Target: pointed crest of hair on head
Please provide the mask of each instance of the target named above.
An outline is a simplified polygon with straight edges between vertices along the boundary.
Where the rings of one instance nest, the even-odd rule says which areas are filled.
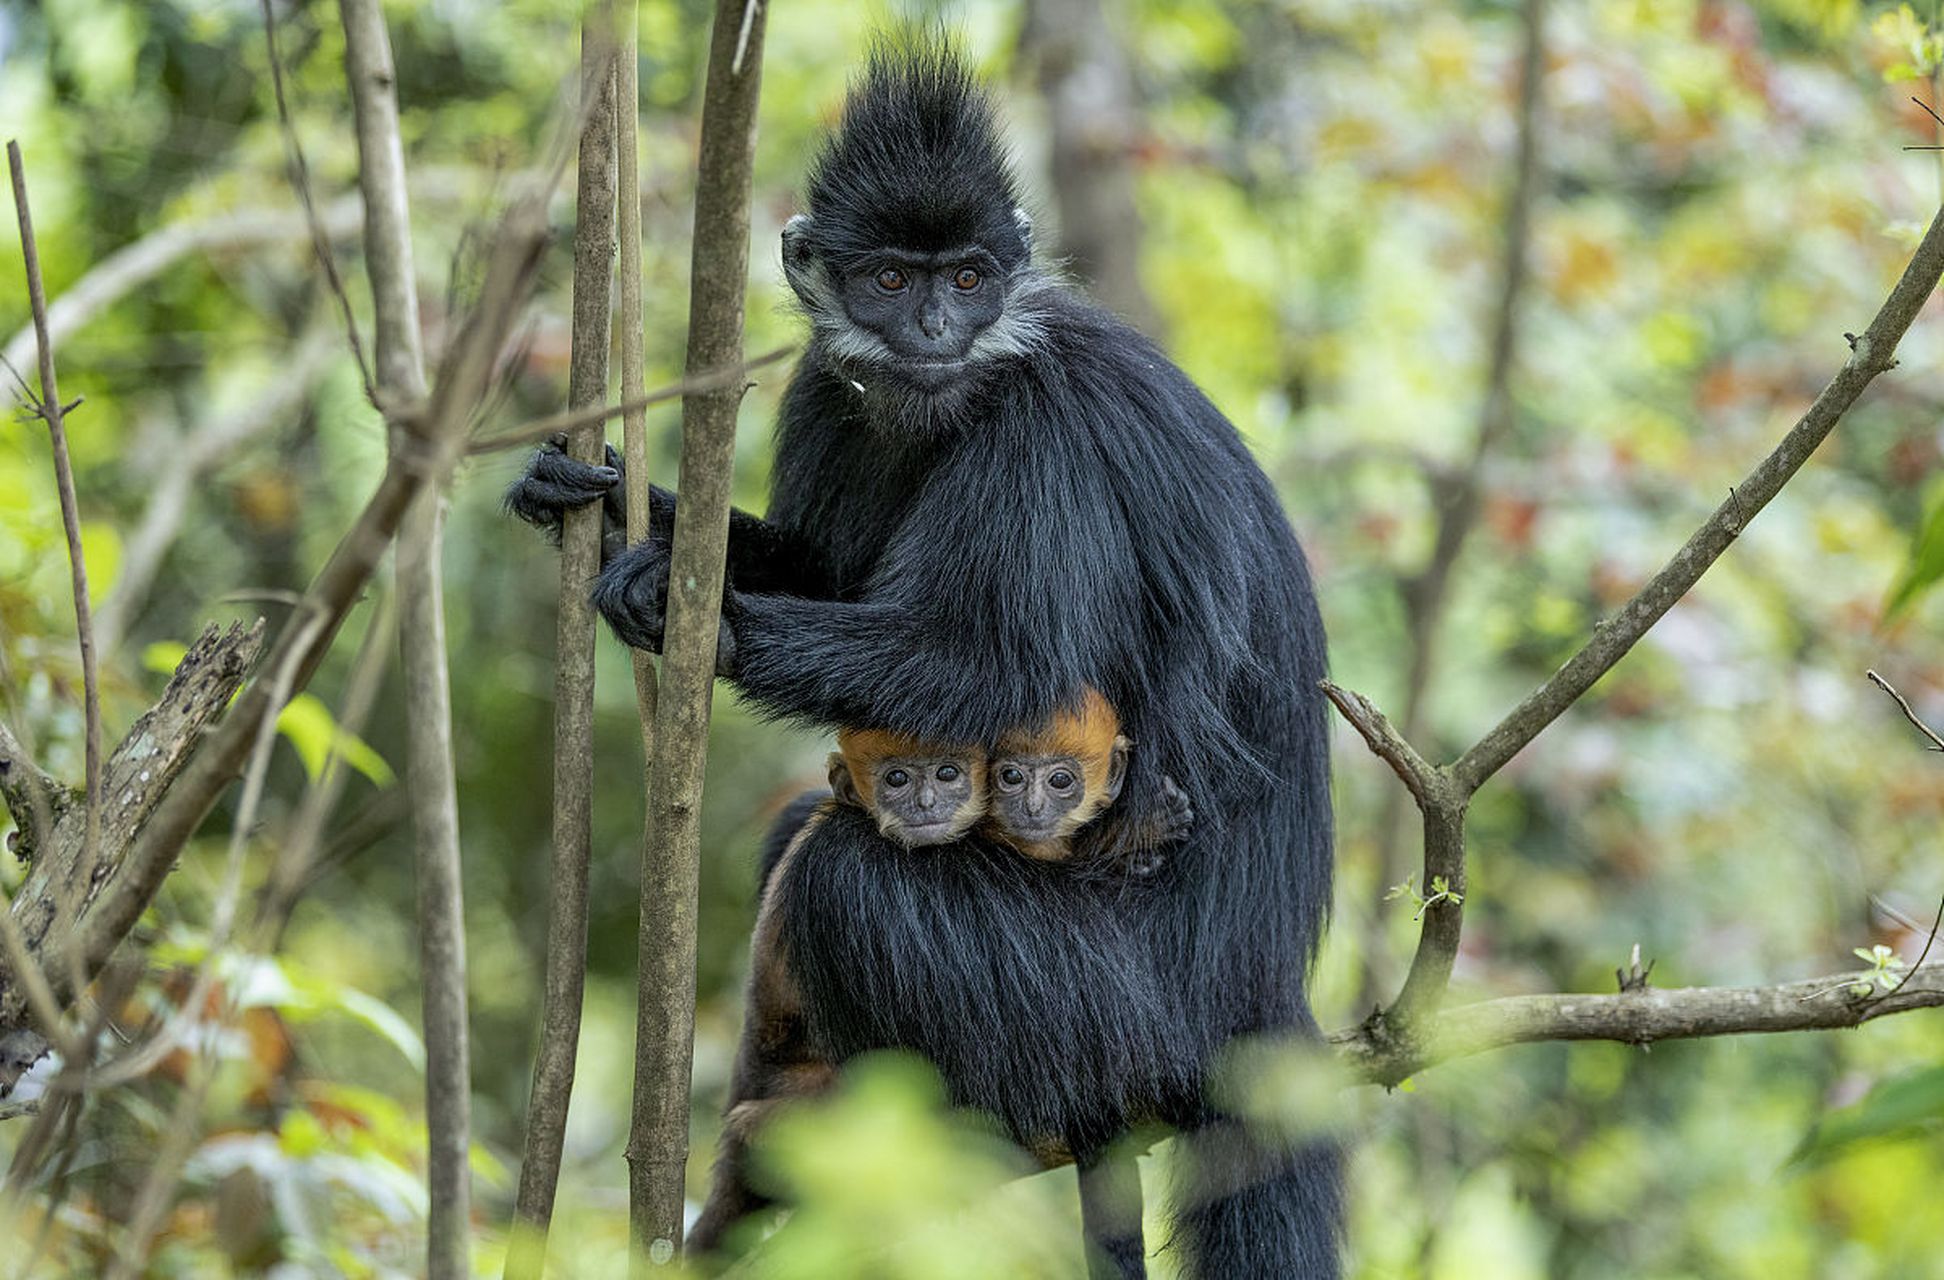
[[[837,131],[825,143],[811,165],[805,190],[812,221],[810,241],[825,259],[842,268],[859,265],[886,248],[938,253],[972,245],[983,247],[1009,269],[1023,264],[1031,253],[1014,214],[1019,197],[991,99],[955,42],[942,33],[905,29],[875,37],[861,73],[851,84]]]

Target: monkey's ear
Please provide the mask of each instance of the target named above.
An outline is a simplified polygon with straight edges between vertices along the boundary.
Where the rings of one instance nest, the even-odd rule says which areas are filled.
[[[806,214],[797,214],[788,219],[782,229],[782,245],[785,268],[800,268],[808,265],[813,255],[809,234],[813,224],[810,216]]]
[[[1118,798],[1124,785],[1128,768],[1132,743],[1126,736],[1116,736],[1110,749],[1104,803],[1111,803]]]
[[[1029,258],[1033,250],[1033,220],[1023,206],[1015,206],[1013,213],[1013,219],[1026,248]]]
[[[838,801],[860,808],[867,808],[844,757],[841,752],[831,752],[827,758],[828,784]]]

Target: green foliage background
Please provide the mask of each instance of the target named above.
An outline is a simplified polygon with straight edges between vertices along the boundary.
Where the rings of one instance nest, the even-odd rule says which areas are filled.
[[[1932,125],[1907,99],[1936,95],[1937,10],[1845,0],[1586,0],[1550,15],[1543,158],[1511,435],[1486,466],[1484,508],[1435,647],[1428,748],[1458,750],[1497,719],[1676,547],[1839,366],[1944,192]],[[1875,666],[1944,722],[1944,494],[1938,476],[1944,324],[1931,306],[1885,377],[1805,472],[1623,666],[1477,798],[1459,997],[1604,989],[1637,941],[1662,985],[1755,983],[1841,970],[1878,942],[1914,957],[1943,887],[1944,772],[1862,674]],[[1408,652],[1396,585],[1428,555],[1436,514],[1426,474],[1464,464],[1476,429],[1514,134],[1518,13],[1484,0],[1135,0],[1114,10],[1144,101],[1136,132],[1143,275],[1173,353],[1237,422],[1280,485],[1316,566],[1339,681],[1396,707]],[[1897,1277],[1940,1274],[1944,1021],[1919,1013],[1846,1033],[1668,1044],[1527,1047],[1436,1068],[1397,1094],[1336,1094],[1353,1136],[1354,1272],[1365,1277]],[[207,621],[281,614],[261,593],[300,589],[375,481],[384,448],[302,237],[191,255],[99,315],[61,348],[90,568],[97,598],[114,599],[139,520],[184,436],[302,374],[305,337],[328,354],[314,388],[197,482],[178,534],[104,669],[107,728],[117,735],[163,683],[145,649],[183,644]],[[326,864],[271,962],[224,973],[248,1010],[154,1274],[409,1274],[423,1214],[410,845],[388,767],[402,756],[396,698],[380,697]],[[158,228],[243,210],[292,210],[257,6],[240,0],[50,0],[0,7],[0,131],[24,146],[51,292]],[[496,1273],[537,1018],[546,839],[554,555],[497,509],[521,458],[470,463],[455,486],[447,567],[471,963],[481,1273]],[[869,1063],[830,1107],[794,1118],[771,1145],[771,1168],[806,1204],[771,1250],[778,1276],[1069,1276],[1079,1266],[1070,1173],[1015,1180],[1016,1158],[939,1108],[921,1069]],[[428,336],[435,351],[478,272],[476,233],[547,146],[578,57],[572,5],[410,0],[391,4]],[[615,1275],[624,1247],[639,760],[625,652],[603,639],[590,994],[555,1254],[563,1275]],[[774,245],[804,162],[872,28],[897,14],[944,17],[1000,85],[1029,184],[1044,192],[1045,109],[1019,56],[1020,5],[1004,0],[913,10],[785,0],[769,18],[749,349],[795,340]],[[736,1029],[756,839],[776,805],[821,778],[822,741],[757,722],[720,697],[705,806],[694,1189],[700,1194]],[[81,777],[78,659],[45,432],[0,423],[0,639],[7,712],[60,774]],[[697,0],[642,0],[641,67],[650,385],[681,365],[690,191],[706,10]],[[1340,735],[1341,888],[1317,993],[1325,1026],[1350,1023],[1393,990],[1415,936],[1406,902],[1384,902],[1375,831],[1394,782],[1349,734]],[[42,1267],[87,1275],[128,1200],[176,1087],[167,1073],[99,1100]],[[325,202],[352,189],[354,158],[335,5],[279,6],[297,123]],[[509,423],[564,398],[569,205],[560,203],[544,294],[496,415]],[[323,748],[366,606],[286,731],[252,865],[265,868]],[[222,822],[186,856],[154,916],[165,959],[194,960],[217,881]],[[737,477],[745,504],[761,509],[779,372],[747,398]],[[0,335],[26,323],[21,264],[0,253]],[[673,413],[657,415],[657,477],[673,482]],[[362,278],[349,240],[339,255],[362,311]],[[1145,1164],[1153,1202],[1165,1180],[1166,1147]]]

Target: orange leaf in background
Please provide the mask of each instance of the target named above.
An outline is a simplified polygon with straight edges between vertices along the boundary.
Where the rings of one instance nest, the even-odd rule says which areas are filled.
[[[1541,507],[1537,501],[1529,498],[1493,493],[1487,497],[1483,513],[1487,526],[1500,541],[1517,550],[1524,550],[1530,548]]]
[[[1550,284],[1561,301],[1568,303],[1583,302],[1606,292],[1619,280],[1620,269],[1619,258],[1612,245],[1578,232],[1568,232],[1555,248],[1550,265]]]
[[[1926,480],[1940,462],[1940,450],[1934,434],[1927,433],[1908,435],[1891,446],[1885,458],[1891,482],[1903,487],[1915,486]]]

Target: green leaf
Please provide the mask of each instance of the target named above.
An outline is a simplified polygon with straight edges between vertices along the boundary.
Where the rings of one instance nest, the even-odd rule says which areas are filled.
[[[1908,564],[1884,605],[1885,622],[1893,619],[1944,576],[1944,486],[1937,486],[1929,497],[1922,526],[1913,546]]]
[[[1857,1103],[1830,1113],[1802,1142],[1790,1158],[1790,1165],[1821,1164],[1862,1142],[1928,1136],[1944,1127],[1944,1066],[1934,1066],[1882,1081]]]
[[[313,781],[320,777],[334,748],[344,762],[382,788],[395,782],[395,774],[383,757],[360,738],[342,729],[321,699],[308,693],[295,696],[278,716],[277,727],[297,751],[308,775]]]
[[[172,675],[188,651],[187,646],[176,642],[158,641],[147,646],[142,653],[142,666],[148,671],[164,675]]]

